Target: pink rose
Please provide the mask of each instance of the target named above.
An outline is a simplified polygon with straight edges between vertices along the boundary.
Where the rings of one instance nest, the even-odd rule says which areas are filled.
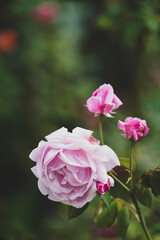
[[[130,139],[132,136],[135,141],[139,141],[143,136],[146,136],[149,130],[149,127],[148,129],[146,121],[139,118],[135,118],[129,117],[125,119],[125,122],[121,122],[119,119],[118,124],[118,128],[125,132],[125,134],[121,134],[125,137],[129,139]]]
[[[121,105],[122,105],[122,103],[119,98],[115,95],[112,86],[109,84],[104,84],[98,88],[94,93],[93,91],[92,97],[90,97],[87,101],[87,107],[90,112],[94,112],[96,115],[103,114],[107,116],[107,117],[111,117],[113,116],[109,113],[113,113],[112,111],[117,108]]]
[[[41,141],[36,149],[31,152],[30,158],[37,163],[32,169],[33,172],[38,179],[38,186],[42,194],[47,195],[49,199],[79,208],[83,207],[86,203],[91,201],[96,195],[97,189],[96,185],[97,181],[106,184],[110,178],[110,185],[114,186],[114,181],[111,177],[107,175],[107,172],[117,165],[120,165],[118,157],[112,149],[105,145],[100,146],[98,141],[92,137],[92,131],[77,127],[71,133],[64,127],[56,131],[46,137],[47,141]]]

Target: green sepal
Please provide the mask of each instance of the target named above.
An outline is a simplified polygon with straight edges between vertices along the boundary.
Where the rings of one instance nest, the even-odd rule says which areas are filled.
[[[110,209],[111,201],[111,197],[109,193],[109,192],[104,193],[106,194],[102,194],[101,198],[104,203],[108,209],[109,211]]]
[[[119,235],[123,237],[123,235],[124,237],[126,233],[129,225],[130,219],[130,212],[128,208],[126,207],[122,207],[119,212],[118,214],[117,221],[117,231]]]
[[[89,203],[88,203],[81,208],[77,208],[70,206],[68,206],[68,220],[72,220],[71,219],[76,217],[82,214],[88,207]]]
[[[110,208],[110,211],[109,209],[105,207],[99,215],[98,217],[97,215],[96,223],[99,228],[104,229],[110,227],[114,222],[116,218],[118,211],[118,203],[116,201],[112,201]]]

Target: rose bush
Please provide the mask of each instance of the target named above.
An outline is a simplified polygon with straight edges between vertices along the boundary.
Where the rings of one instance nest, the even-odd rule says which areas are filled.
[[[88,99],[86,104],[89,111],[94,113],[97,114],[103,114],[109,117],[111,117],[111,114],[113,110],[118,108],[122,103],[120,99],[115,95],[112,86],[109,84],[103,84],[103,85],[99,87],[96,91],[93,92],[92,96]]]
[[[121,134],[125,137],[129,139],[133,137],[134,141],[138,141],[144,136],[146,136],[149,130],[149,127],[148,129],[146,121],[139,118],[135,118],[129,117],[125,119],[125,122],[123,122],[119,120],[118,123],[118,128],[125,132],[125,134]]]
[[[105,145],[100,146],[98,141],[92,136],[92,131],[77,127],[71,133],[64,127],[56,131],[46,137],[47,141],[41,141],[36,149],[31,152],[30,158],[37,163],[32,169],[33,172],[38,179],[38,186],[42,194],[47,195],[49,199],[79,208],[83,207],[86,203],[91,201],[96,195],[97,189],[96,185],[98,181],[103,184],[110,182],[111,187],[114,185],[114,181],[111,177],[107,175],[107,172],[117,165],[120,165],[118,157],[112,149]]]

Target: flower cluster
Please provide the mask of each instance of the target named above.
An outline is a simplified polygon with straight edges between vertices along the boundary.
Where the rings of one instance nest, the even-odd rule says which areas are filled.
[[[30,158],[37,163],[32,169],[33,172],[38,179],[38,186],[42,194],[47,195],[49,199],[79,208],[83,207],[86,203],[91,201],[95,197],[97,192],[101,196],[111,189],[109,187],[114,185],[114,181],[112,177],[107,174],[113,168],[120,164],[118,157],[112,149],[105,145],[101,146],[98,140],[95,139],[92,135],[92,131],[77,127],[71,133],[64,127],[47,136],[45,141],[41,141],[36,149],[31,152]],[[114,93],[112,86],[109,84],[104,84],[98,88],[87,101],[87,106],[88,110],[98,115],[102,114],[111,118],[112,111],[122,105],[121,101]],[[146,121],[139,118],[127,117],[124,123],[120,121],[118,123],[118,128],[125,132],[123,136],[134,141],[138,141],[148,133],[149,129],[147,126]]]

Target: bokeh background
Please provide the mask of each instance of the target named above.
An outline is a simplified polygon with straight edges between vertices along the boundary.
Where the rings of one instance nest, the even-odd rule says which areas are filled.
[[[113,87],[117,96],[125,103],[119,108],[115,119],[106,119],[104,123],[104,133],[105,143],[114,149],[119,156],[128,156],[129,144],[127,140],[121,137],[117,128],[118,119],[123,120],[129,116],[136,116],[147,120],[150,131],[147,137],[137,145],[134,153],[139,176],[142,172],[156,167],[160,162],[160,34],[160,2],[156,0],[136,0],[132,1],[124,0],[90,0],[86,1],[80,0],[73,1],[65,0],[54,1],[36,0],[1,0],[0,5],[0,124],[1,142],[0,173],[0,240],[55,240],[73,239],[80,240],[103,239],[122,239],[117,236],[115,227],[106,232],[99,231],[95,226],[93,220],[94,211],[99,199],[95,199],[83,215],[68,222],[67,217],[67,207],[59,203],[52,202],[40,193],[37,187],[37,180],[30,169],[34,164],[29,158],[30,153],[45,136],[63,126],[71,130],[77,126],[94,130],[94,136],[98,138],[97,119],[85,108],[86,99],[91,96],[92,92],[103,83],[110,83]],[[144,207],[143,209],[149,229],[156,240],[160,239],[160,207],[159,200],[153,199],[152,210]],[[141,228],[133,216],[125,239],[145,239]],[[117,183],[112,191],[113,196],[122,196],[122,190]]]

